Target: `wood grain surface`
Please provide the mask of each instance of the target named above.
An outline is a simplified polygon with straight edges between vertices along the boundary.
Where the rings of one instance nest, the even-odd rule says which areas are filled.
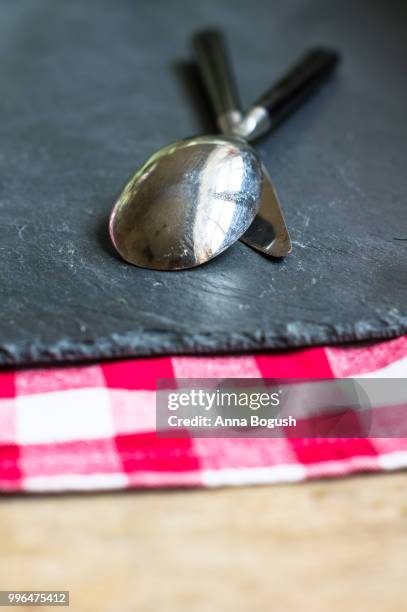
[[[202,491],[189,491],[3,498],[0,507],[0,529],[1,551],[0,565],[1,589],[69,589],[71,593],[71,610],[87,612],[257,611],[364,612],[405,612],[407,605],[407,473],[397,473],[291,485]]]

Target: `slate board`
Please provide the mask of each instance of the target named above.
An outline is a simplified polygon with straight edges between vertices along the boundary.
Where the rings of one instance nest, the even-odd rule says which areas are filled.
[[[391,1],[261,0],[149,1],[74,0],[0,0],[0,268],[1,278],[0,361],[2,365],[169,353],[226,352],[277,348],[389,337],[407,332],[407,255],[406,172],[407,150],[406,3]],[[279,191],[294,243],[294,253],[284,261],[272,261],[240,243],[205,267],[180,273],[152,272],[127,265],[114,254],[107,235],[107,219],[112,202],[129,175],[153,152],[174,139],[214,129],[190,60],[189,34],[207,24],[226,28],[244,103],[248,104],[311,44],[326,44],[342,50],[344,60],[336,79],[257,147]]]

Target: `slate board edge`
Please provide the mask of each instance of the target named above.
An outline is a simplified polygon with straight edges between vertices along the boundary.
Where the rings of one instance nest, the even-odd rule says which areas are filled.
[[[259,330],[254,333],[224,333],[219,331],[207,332],[172,332],[165,330],[150,329],[135,331],[124,334],[113,334],[107,337],[94,340],[64,338],[53,344],[47,344],[40,342],[28,342],[0,344],[0,367],[54,364],[124,358],[187,354],[232,354],[230,353],[282,350],[319,345],[331,345],[366,341],[390,339],[407,333],[407,315],[387,315],[383,318],[360,321],[352,325],[312,324],[308,322],[293,322],[281,329]]]

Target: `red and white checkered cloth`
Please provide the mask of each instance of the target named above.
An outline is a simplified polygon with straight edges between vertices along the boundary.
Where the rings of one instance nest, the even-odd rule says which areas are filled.
[[[155,390],[157,378],[244,378],[299,378],[370,377],[405,378],[407,373],[407,336],[367,347],[313,348],[282,353],[224,357],[172,357],[137,359],[71,367],[34,369],[0,373],[0,490],[4,492],[115,489],[146,487],[212,486],[299,481],[311,478],[345,475],[352,472],[389,470],[407,467],[407,439],[219,439],[157,438],[155,434]]]

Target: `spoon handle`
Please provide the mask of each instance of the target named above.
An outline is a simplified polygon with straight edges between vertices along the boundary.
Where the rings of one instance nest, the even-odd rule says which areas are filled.
[[[224,36],[220,30],[203,30],[196,33],[192,42],[201,76],[208,92],[217,117],[218,126],[221,132],[231,132],[233,128],[241,119],[240,104],[235,79],[231,66]]]
[[[304,101],[330,76],[340,60],[339,52],[326,48],[318,47],[307,51],[300,59],[288,72],[260,97],[247,113],[239,126],[238,131],[250,139],[254,139],[272,128]]]

